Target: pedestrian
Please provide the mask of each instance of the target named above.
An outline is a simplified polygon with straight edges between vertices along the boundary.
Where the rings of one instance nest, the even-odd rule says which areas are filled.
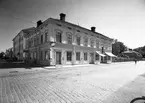
[[[134,59],[136,65],[137,61],[135,58],[135,61]]]

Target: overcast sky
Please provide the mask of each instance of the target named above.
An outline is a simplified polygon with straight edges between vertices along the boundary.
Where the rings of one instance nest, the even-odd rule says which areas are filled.
[[[67,21],[84,27],[90,29],[91,25],[96,27],[96,31],[101,33],[107,36],[112,38],[117,39],[122,42],[127,46],[131,48],[135,48],[137,47],[144,46],[145,44],[145,10],[145,1],[143,0],[0,0],[0,51],[4,50],[8,48],[12,47],[13,43],[12,40],[17,33],[23,29],[31,27],[36,27],[36,23],[39,19],[43,21],[50,17],[59,19],[59,14],[61,13],[65,13],[66,15],[66,19]]]

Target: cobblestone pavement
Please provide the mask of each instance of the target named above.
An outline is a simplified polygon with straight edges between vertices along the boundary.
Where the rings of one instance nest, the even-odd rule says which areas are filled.
[[[58,68],[58,70],[51,71],[47,69],[43,70],[28,72],[24,73],[14,72],[8,74],[2,75],[0,75],[0,103],[129,103],[134,97],[145,95],[145,74],[143,74],[145,71],[145,62],[140,62],[136,65],[132,62],[128,62],[126,63],[120,63],[101,65],[92,65],[84,67],[77,67],[61,69]]]

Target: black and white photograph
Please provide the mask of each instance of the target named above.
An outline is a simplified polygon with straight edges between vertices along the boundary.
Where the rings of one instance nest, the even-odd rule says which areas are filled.
[[[145,0],[0,0],[0,103],[145,103]]]

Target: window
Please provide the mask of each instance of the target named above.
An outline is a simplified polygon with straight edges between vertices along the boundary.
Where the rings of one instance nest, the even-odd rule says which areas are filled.
[[[36,59],[36,52],[34,52],[34,59]]]
[[[96,60],[99,60],[99,56],[100,55],[96,54]]]
[[[84,52],[84,60],[87,60],[87,52]]]
[[[48,60],[49,58],[48,51],[45,51],[45,60]]]
[[[45,42],[49,41],[48,40],[48,31],[46,29],[45,34]]]
[[[80,52],[76,52],[76,60],[80,61]]]
[[[90,40],[91,47],[94,47],[94,39],[92,37]]]
[[[84,37],[84,46],[86,46],[87,48],[88,44],[88,38],[86,37]]]
[[[45,42],[47,42],[47,33],[45,33]]]
[[[109,56],[107,56],[107,60],[111,60],[111,57]]]
[[[72,59],[72,52],[69,52],[68,50],[67,55],[67,61],[71,61]]]
[[[43,42],[43,35],[41,35],[41,45]]]
[[[76,41],[77,45],[81,45],[80,44],[81,37],[80,36],[76,36]]]
[[[40,59],[43,60],[43,52],[41,50],[40,55]]]
[[[33,53],[30,53],[30,58],[33,59]]]
[[[56,33],[56,42],[61,43],[61,39],[62,31],[61,33],[60,31]]]
[[[104,47],[102,47],[102,54],[104,54]]]
[[[96,48],[99,48],[99,40],[96,40]]]
[[[67,38],[68,44],[72,44],[72,34],[71,33],[67,33]]]
[[[37,39],[35,35],[34,40],[34,46],[38,45],[37,44]]]

